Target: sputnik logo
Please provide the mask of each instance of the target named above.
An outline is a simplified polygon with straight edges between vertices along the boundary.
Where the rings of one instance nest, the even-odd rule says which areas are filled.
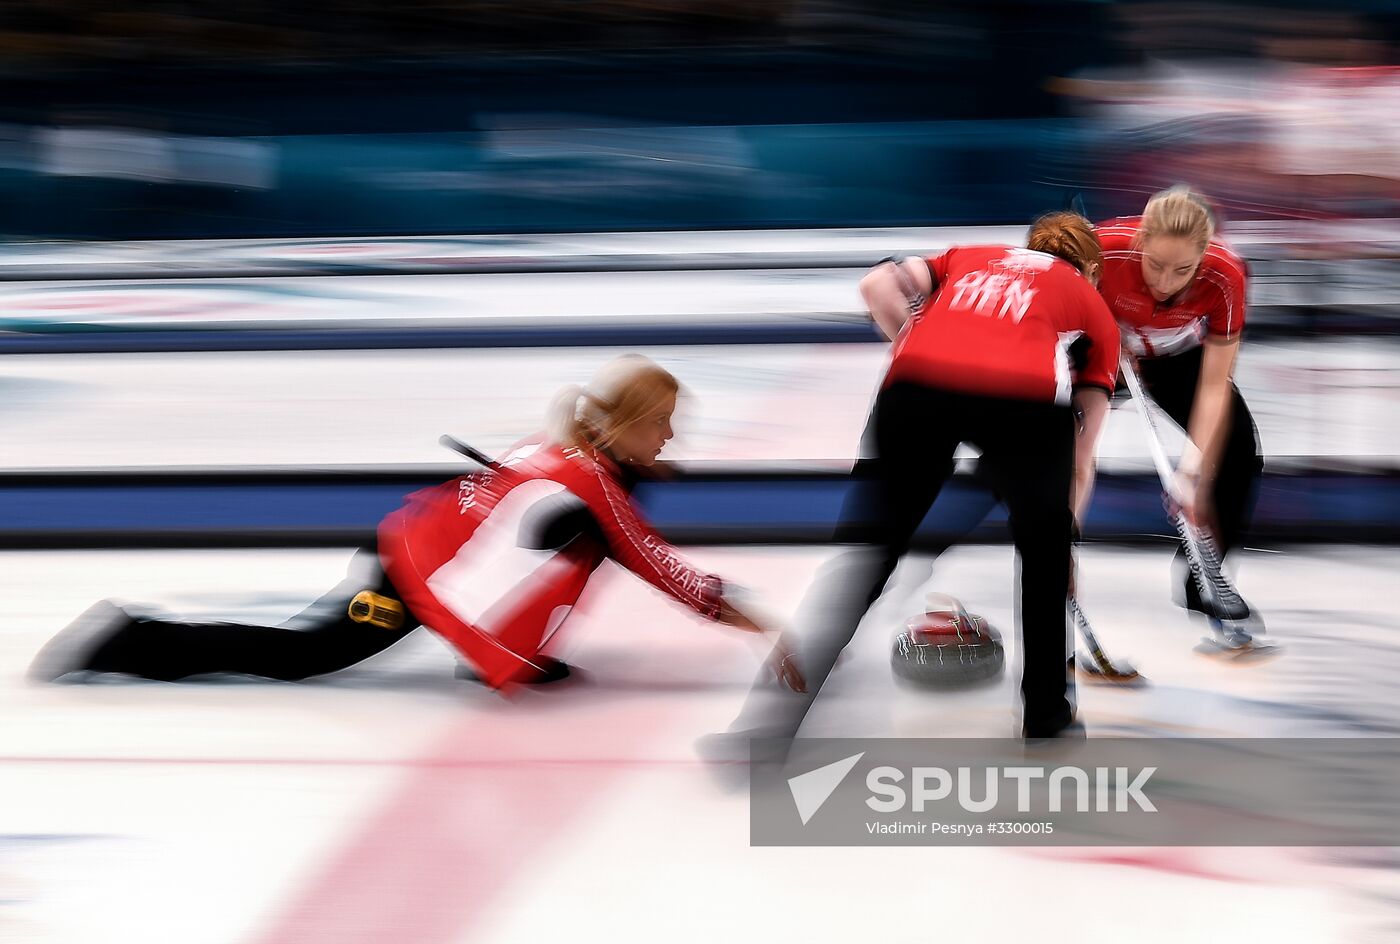
[[[826,802],[864,755],[864,751],[789,779],[789,788],[803,825],[807,824]]]

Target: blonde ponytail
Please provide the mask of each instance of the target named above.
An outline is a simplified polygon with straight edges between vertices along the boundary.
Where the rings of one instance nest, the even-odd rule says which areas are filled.
[[[585,392],[582,386],[576,384],[564,387],[557,392],[551,402],[546,414],[546,436],[553,442],[569,445],[580,445],[583,439],[582,404]]]
[[[571,385],[563,388],[554,396],[546,416],[546,433],[551,441],[564,445],[580,447],[588,445],[606,449],[629,427],[642,420],[666,398],[679,392],[679,382],[667,371],[646,357],[630,353],[617,358],[604,365],[586,387]]]

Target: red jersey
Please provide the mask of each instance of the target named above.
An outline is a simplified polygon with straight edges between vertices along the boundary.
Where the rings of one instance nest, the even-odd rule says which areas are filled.
[[[927,261],[935,288],[925,306],[907,322],[896,339],[886,382],[905,380],[938,388],[995,397],[1068,404],[1074,386],[1095,386],[1111,391],[1116,381],[1119,338],[1113,318],[1092,285],[1072,265],[1047,253],[1005,246],[955,247]],[[1069,345],[1087,341],[1087,357],[1077,373],[1071,366]]]
[[[568,614],[595,568],[608,557],[708,618],[718,618],[723,588],[721,579],[691,567],[635,511],[616,464],[592,450],[533,443],[519,446],[492,468],[410,495],[405,505],[385,518],[379,528],[379,555],[387,575],[411,613],[450,642],[475,665],[486,684],[501,686],[523,671]],[[528,538],[531,522],[560,508],[587,509],[604,540],[575,540],[558,549],[536,549]]]
[[[1155,357],[1181,353],[1201,345],[1206,333],[1224,339],[1238,338],[1245,324],[1247,264],[1220,239],[1211,240],[1191,284],[1163,304],[1154,299],[1143,277],[1142,252],[1135,246],[1142,218],[1124,217],[1102,223],[1095,229],[1103,251],[1103,274],[1098,288],[1124,333],[1124,343],[1139,357]]]

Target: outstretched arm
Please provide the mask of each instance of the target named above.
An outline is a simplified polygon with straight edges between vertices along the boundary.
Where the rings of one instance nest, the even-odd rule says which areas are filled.
[[[767,658],[767,665],[781,684],[795,692],[802,693],[806,691],[806,684],[787,641],[779,634],[774,639],[771,651]],[[718,620],[723,623],[745,631],[761,634],[768,632],[765,628],[735,606],[731,599],[727,597],[722,604]]]

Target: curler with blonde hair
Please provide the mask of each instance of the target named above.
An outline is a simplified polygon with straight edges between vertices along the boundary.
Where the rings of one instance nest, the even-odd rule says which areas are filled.
[[[1093,277],[1102,266],[1102,252],[1091,222],[1079,214],[1069,211],[1057,211],[1042,216],[1033,224],[1028,237],[1027,248],[1056,256],[1073,265],[1085,276]]]
[[[586,387],[571,385],[560,390],[552,402],[547,415],[547,434],[553,442],[579,447],[590,446],[606,449],[626,430],[649,415],[666,397],[679,393],[680,385],[671,373],[643,355],[629,354],[614,359],[603,366]]]
[[[1139,241],[1158,236],[1182,238],[1194,244],[1201,253],[1205,251],[1214,235],[1216,226],[1214,214],[1205,198],[1185,185],[1179,185],[1152,195],[1144,209],[1139,230]]]

